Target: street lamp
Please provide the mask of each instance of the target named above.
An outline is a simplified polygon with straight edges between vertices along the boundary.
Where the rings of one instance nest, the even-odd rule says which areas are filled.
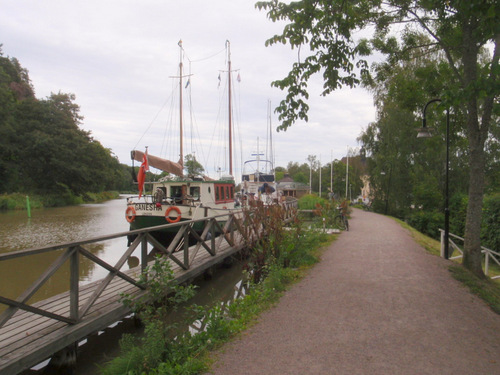
[[[347,146],[347,155],[346,174],[346,191],[345,195],[347,201],[348,197],[348,193],[349,179],[348,173],[349,167],[349,154],[354,155],[355,150],[348,147],[350,146]],[[364,147],[364,145],[362,145],[359,151],[360,157],[363,164],[366,160],[366,151]],[[352,197],[351,195],[351,199],[352,201]]]
[[[449,121],[450,119],[449,114],[449,110],[447,107],[446,112],[446,157],[445,180],[445,206],[444,210],[445,214],[444,245],[444,258],[448,260],[449,254]],[[427,138],[432,136],[431,129],[427,127],[426,120],[426,110],[429,104],[436,102],[441,102],[442,100],[438,98],[428,101],[424,107],[423,111],[422,128],[418,129],[418,133],[417,138]]]
[[[387,162],[383,164],[382,171],[379,173],[385,177],[387,168],[388,166],[389,172],[387,183],[387,187],[385,197],[385,209],[384,214],[387,215],[388,211],[388,203],[390,188],[392,172],[392,164],[391,162]]]

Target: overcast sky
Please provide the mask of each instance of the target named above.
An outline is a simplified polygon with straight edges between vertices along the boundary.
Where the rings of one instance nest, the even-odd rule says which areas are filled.
[[[257,151],[257,137],[262,151],[266,141],[268,99],[274,108],[284,96],[283,92],[270,86],[271,81],[284,77],[297,57],[297,51],[285,46],[265,47],[265,40],[282,30],[283,24],[275,24],[268,20],[265,12],[254,9],[255,0],[140,0],[84,0],[1,0],[0,5],[0,35],[4,56],[16,57],[28,71],[37,97],[45,98],[53,92],[73,93],[84,117],[82,127],[113,152],[122,163],[130,164],[130,150],[135,147],[142,150],[148,145],[150,153],[159,156],[165,145],[160,139],[169,115],[170,104],[162,111],[163,106],[172,99],[173,76],[178,73],[179,57],[178,41],[182,38],[185,55],[185,74],[190,72],[192,115],[185,112],[185,122],[190,129],[192,118],[196,134],[202,139],[203,150],[190,148],[190,138],[185,141],[185,154],[194,151],[212,177],[219,162],[212,160],[216,152],[208,148],[217,141],[214,130],[220,116],[224,82],[218,88],[218,75],[226,66],[225,41],[230,40],[232,67],[242,80],[235,82],[235,107],[237,134],[235,175],[240,173],[241,160],[251,159],[251,153]],[[320,96],[321,81],[318,77],[311,85],[309,123],[298,122],[285,132],[273,133],[276,166],[286,166],[289,161],[304,163],[309,155],[315,155],[324,163],[345,157],[347,147],[358,147],[356,139],[367,125],[376,119],[371,95],[363,89],[343,89],[325,98]],[[278,125],[277,115],[272,114],[271,121],[274,128]]]

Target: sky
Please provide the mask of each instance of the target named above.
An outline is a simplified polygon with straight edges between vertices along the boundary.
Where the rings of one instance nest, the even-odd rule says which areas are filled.
[[[223,120],[225,101],[225,80],[218,80],[220,73],[225,79],[227,67],[227,39],[230,43],[234,87],[235,155],[234,173],[238,180],[242,163],[258,150],[262,153],[269,138],[268,123],[274,129],[280,124],[275,113],[268,115],[268,101],[274,109],[285,96],[284,92],[270,86],[273,80],[284,78],[299,55],[287,45],[265,47],[265,40],[282,31],[284,23],[272,23],[266,16],[266,12],[255,8],[255,0],[140,0],[73,0],[0,0],[0,40],[4,56],[16,57],[22,66],[28,70],[37,98],[43,99],[58,92],[75,94],[83,120],[81,127],[119,158],[121,163],[130,164],[130,150],[147,148],[150,154],[176,159],[165,151],[170,149],[178,157],[180,151],[168,142],[178,139],[166,124],[174,120],[178,110],[171,109],[171,104],[178,107],[175,87],[180,57],[178,42],[182,40],[184,74],[191,74],[188,88],[183,90],[184,101],[192,103],[191,109],[184,109],[184,125],[195,136],[185,135],[184,154],[194,153],[209,175],[215,176],[224,162],[215,150]],[[344,88],[326,97],[320,96],[322,84],[320,76],[310,82],[309,121],[296,123],[285,132],[272,132],[275,166],[285,167],[290,162],[306,163],[309,155],[314,155],[323,164],[345,156],[348,149],[360,146],[356,139],[369,123],[375,121],[375,110],[371,94],[360,88]],[[227,146],[222,146],[223,152],[227,153]]]

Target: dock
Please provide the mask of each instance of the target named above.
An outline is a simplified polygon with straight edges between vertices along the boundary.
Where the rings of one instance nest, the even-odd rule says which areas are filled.
[[[26,257],[55,251],[59,256],[39,277],[33,284],[14,300],[0,295],[0,304],[9,306],[0,316],[0,373],[5,375],[16,374],[30,368],[90,335],[107,327],[131,313],[130,309],[121,302],[121,294],[127,294],[133,297],[140,297],[148,292],[146,286],[140,282],[140,275],[146,272],[153,253],[160,253],[170,261],[177,283],[188,282],[212,267],[245,248],[251,248],[262,234],[264,229],[248,212],[238,211],[223,217],[224,226],[220,224],[219,217],[210,217],[200,220],[183,222],[93,238],[81,241],[0,254],[0,262],[15,258]],[[89,245],[127,236],[135,236],[134,240],[114,265],[110,265],[88,250]],[[29,300],[50,278],[64,264],[69,264],[68,291],[30,305]],[[106,269],[108,273],[103,279],[84,285],[79,280],[79,265],[82,257]],[[178,231],[173,241],[167,247],[161,244],[149,233],[174,226]],[[140,262],[136,267],[126,270],[122,270],[128,259],[136,250],[140,252]],[[200,234],[193,231],[193,225],[200,221],[204,221],[204,231]]]

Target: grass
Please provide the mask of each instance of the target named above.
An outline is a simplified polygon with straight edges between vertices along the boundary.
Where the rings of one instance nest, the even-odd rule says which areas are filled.
[[[468,270],[460,264],[458,259],[452,260],[455,264],[450,265],[448,268],[453,277],[467,287],[471,292],[479,297],[496,313],[500,315],[500,279],[493,280],[489,278],[485,279],[481,279]],[[435,240],[423,234],[400,220],[394,219],[405,228],[409,230],[414,239],[432,255],[440,256],[440,241]],[[496,276],[500,274],[500,268],[490,260],[489,272],[489,276]]]
[[[449,266],[449,270],[455,279],[461,282],[474,294],[478,296],[485,301],[492,310],[498,314],[500,314],[500,284],[494,282],[489,279],[482,280],[476,276],[471,272],[461,265],[458,264]]]
[[[145,321],[145,335],[141,337],[125,336],[120,343],[122,354],[111,361],[101,370],[102,374],[152,375],[197,374],[206,372],[213,362],[213,351],[255,323],[260,314],[278,302],[284,291],[303,278],[312,267],[317,263],[322,252],[336,237],[316,231],[307,231],[298,226],[292,231],[270,231],[269,242],[262,241],[261,248],[251,252],[248,259],[249,264],[260,266],[258,281],[254,283],[244,297],[236,300],[227,306],[217,305],[211,308],[193,305],[189,307],[195,320],[203,321],[204,330],[197,333],[186,332],[177,334],[174,339],[168,338],[173,326],[166,326],[157,310],[166,309],[162,305],[152,308],[145,304],[139,305],[142,314],[148,311]],[[158,279],[170,282],[169,270],[158,269]],[[254,268],[248,268],[253,275],[247,279],[253,279],[256,272]],[[164,288],[160,282],[159,292]],[[266,260],[261,262],[263,255]]]

